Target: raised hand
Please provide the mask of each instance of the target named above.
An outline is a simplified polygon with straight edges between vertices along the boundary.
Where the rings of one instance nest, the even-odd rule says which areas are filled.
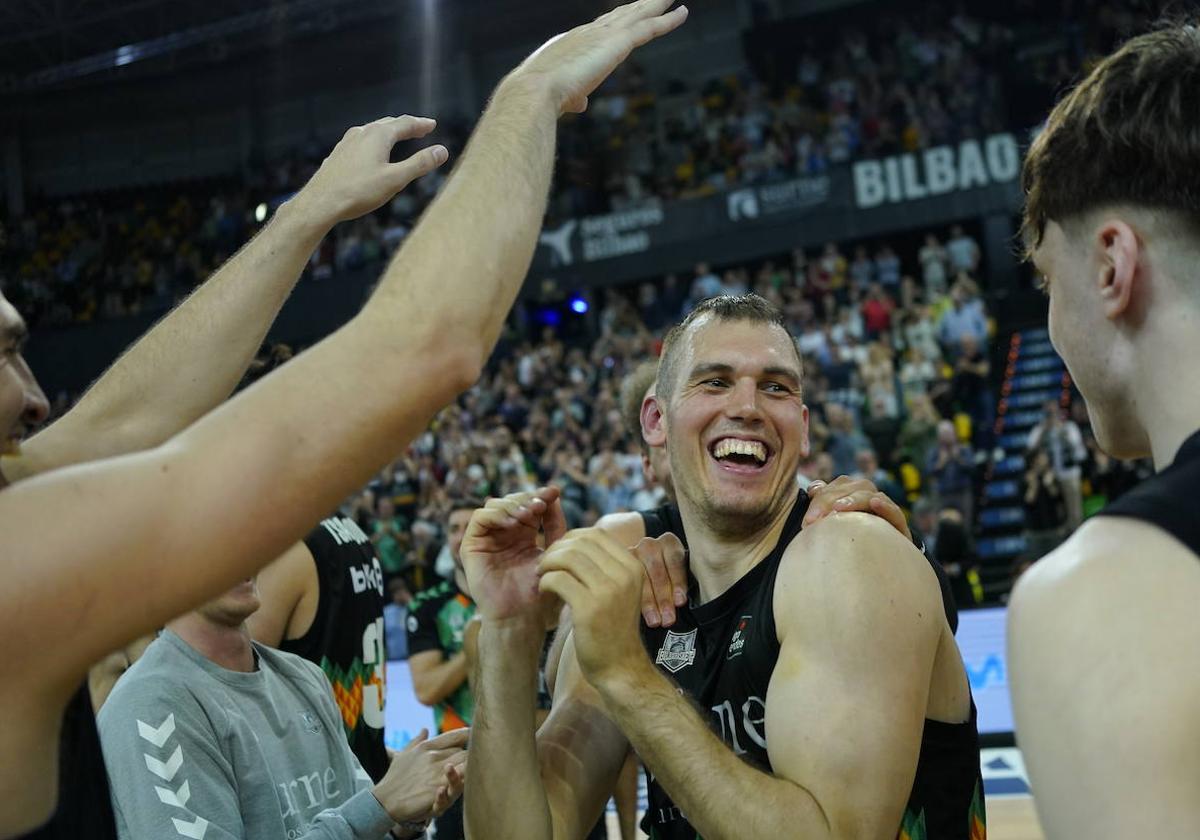
[[[643,538],[633,549],[633,554],[642,562],[645,572],[642,589],[641,608],[642,616],[648,626],[653,627],[674,625],[675,610],[687,603],[687,590],[688,584],[686,554],[683,544],[675,534],[667,533],[657,539]]]
[[[905,515],[899,506],[867,479],[856,479],[840,475],[828,484],[815,480],[809,487],[807,493],[810,499],[809,507],[803,520],[804,527],[812,525],[831,513],[844,512],[861,512],[873,514],[882,518],[907,539],[911,541],[912,537]]]
[[[640,599],[645,572],[642,562],[631,550],[623,547],[600,528],[574,530],[548,548],[538,564],[541,590],[562,598],[571,608],[576,655],[585,677],[595,686],[629,668],[647,664],[647,658],[640,641],[638,619]],[[656,540],[642,540],[643,548]]]
[[[537,564],[546,548],[565,533],[565,523],[557,487],[546,487],[534,492],[513,493],[502,498],[492,499],[472,516],[460,549],[471,595],[485,620],[502,620],[524,616],[539,609],[557,616],[557,610],[551,599],[540,595],[538,589]]]
[[[395,822],[417,822],[429,819],[444,810],[461,791],[461,783],[467,756],[465,749],[469,736],[469,729],[458,729],[427,740],[427,730],[422,731],[404,750],[391,753],[392,761],[384,777],[371,791]]]
[[[638,0],[619,7],[589,23],[557,36],[538,49],[515,70],[512,75],[544,81],[548,85],[562,113],[580,113],[586,110],[588,97],[634,49],[673,30],[683,23],[689,13],[685,5],[666,13],[675,0]]]
[[[449,156],[444,146],[436,145],[421,150],[403,161],[390,163],[391,151],[398,142],[425,137],[437,126],[432,118],[406,116],[386,117],[365,125],[350,128],[308,182],[292,200],[329,224],[355,219],[379,208],[413,181],[440,166]]]

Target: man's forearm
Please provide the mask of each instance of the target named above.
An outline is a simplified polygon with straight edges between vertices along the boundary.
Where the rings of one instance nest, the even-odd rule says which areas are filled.
[[[448,345],[473,351],[475,367],[482,368],[499,336],[507,314],[530,267],[545,211],[551,180],[558,110],[550,92],[537,81],[513,75],[499,85],[451,178],[446,183],[383,276],[378,289],[363,314],[368,317],[381,316],[381,329],[392,334],[400,327],[452,336]]]
[[[816,800],[801,786],[763,772],[738,758],[708,727],[698,711],[648,661],[630,678],[597,687],[611,716],[632,744],[634,751],[701,836],[709,840],[741,840],[745,838],[799,837],[805,840],[825,840],[831,837],[828,823]]]
[[[21,477],[68,465],[150,448],[165,441],[227,398],[240,380],[301,273],[308,258],[331,225],[308,211],[285,204],[273,220],[205,283],[129,348],[91,387],[77,405],[57,423],[25,444],[23,458],[12,467]]]
[[[548,801],[542,782],[536,742],[535,723],[537,658],[544,633],[532,622],[502,625],[485,621],[479,634],[479,655],[473,680],[476,694],[469,754],[470,765],[464,797],[466,837],[481,840],[494,837],[519,837],[528,840],[550,840],[553,832]]]

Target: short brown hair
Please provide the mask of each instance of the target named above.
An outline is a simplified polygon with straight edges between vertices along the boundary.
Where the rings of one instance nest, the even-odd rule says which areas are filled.
[[[641,426],[641,409],[646,392],[656,381],[658,370],[658,360],[649,360],[641,363],[625,378],[621,385],[619,398],[621,414],[627,430],[637,441],[644,454],[648,452],[648,447],[642,435]]]
[[[1194,230],[1200,231],[1200,100],[1200,28],[1175,23],[1134,38],[1098,64],[1079,85],[1057,104],[1026,157],[1022,178],[1026,201],[1022,231],[1028,249],[1040,243],[1049,220],[1061,223],[1108,204],[1125,203],[1176,212]]]
[[[716,320],[731,321],[745,321],[776,326],[787,332],[787,326],[782,311],[775,305],[759,295],[751,293],[737,296],[723,295],[707,299],[698,304],[681,322],[670,330],[664,338],[658,368],[656,391],[661,403],[668,402],[674,388],[677,371],[680,340],[694,323],[708,316]],[[792,346],[796,352],[797,364],[802,368],[801,354],[789,332]]]

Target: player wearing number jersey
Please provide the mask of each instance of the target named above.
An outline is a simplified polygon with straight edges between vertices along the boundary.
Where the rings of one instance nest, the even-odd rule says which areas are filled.
[[[436,727],[442,733],[471,725],[474,709],[474,697],[467,679],[467,660],[464,648],[466,627],[475,614],[476,605],[469,595],[460,553],[462,539],[473,511],[484,504],[481,499],[466,497],[453,500],[447,520],[447,546],[455,566],[454,578],[417,594],[410,606],[407,624],[409,657],[408,662],[417,699],[423,704],[433,708]],[[436,820],[436,836],[441,840],[461,840],[464,836],[461,799]]]
[[[410,659],[424,653],[434,653],[442,663],[456,663],[463,655],[464,630],[475,613],[475,604],[466,593],[460,590],[454,581],[443,582],[418,594],[410,606],[407,629],[408,633]],[[465,664],[464,679],[442,697],[431,703],[438,732],[444,732],[470,725],[474,704],[469,686],[465,679]],[[430,697],[422,691],[417,692],[423,703]]]
[[[313,531],[260,575],[259,585],[263,606],[249,621],[253,638],[309,660],[321,667],[331,684],[347,740],[365,770],[377,782],[387,771],[389,760],[384,740],[385,653],[383,643],[383,618],[384,596],[382,569],[369,538],[352,519],[336,516],[323,520]]]

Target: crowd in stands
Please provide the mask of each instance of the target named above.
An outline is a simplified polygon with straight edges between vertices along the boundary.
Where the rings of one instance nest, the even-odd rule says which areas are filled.
[[[838,21],[762,22],[747,43],[747,69],[694,82],[674,79],[655,88],[635,63],[624,66],[593,99],[591,107],[562,133],[554,216],[569,217],[624,209],[649,202],[694,197],[745,185],[819,174],[854,160],[914,151],[1004,131],[1025,131],[1036,125],[1090,57],[1108,52],[1119,39],[1149,24],[1145,5],[1128,1],[1022,4],[1016,11],[963,2],[948,11],[945,4],[892,3],[865,16],[852,13]],[[1032,45],[1030,56],[1017,57],[1020,48]]]
[[[860,23],[779,45],[767,55],[749,54],[745,71],[692,83],[675,80],[654,87],[632,62],[595,96],[587,114],[564,121],[549,216],[551,220],[706,194],[736,186],[823,172],[854,159],[922,148],[997,131],[1030,128],[1023,114],[1032,102],[1039,115],[1091,56],[1108,50],[1119,37],[1148,22],[1133,0],[1106,0],[1026,9],[1018,18],[981,13],[889,10]],[[56,201],[36,199],[22,218],[0,220],[0,286],[35,325],[81,323],[163,309],[187,293],[247,239],[261,222],[260,205],[269,213],[315,171],[326,150],[314,139],[285,160],[251,161],[242,177],[225,181]],[[372,216],[338,228],[316,251],[309,271],[319,278],[374,262],[393,251],[443,181],[446,173],[433,173]],[[1018,33],[1023,44],[1053,34],[1058,38],[1015,67],[1000,60],[1016,50]],[[447,120],[435,138],[457,153],[470,127],[462,120]]]

